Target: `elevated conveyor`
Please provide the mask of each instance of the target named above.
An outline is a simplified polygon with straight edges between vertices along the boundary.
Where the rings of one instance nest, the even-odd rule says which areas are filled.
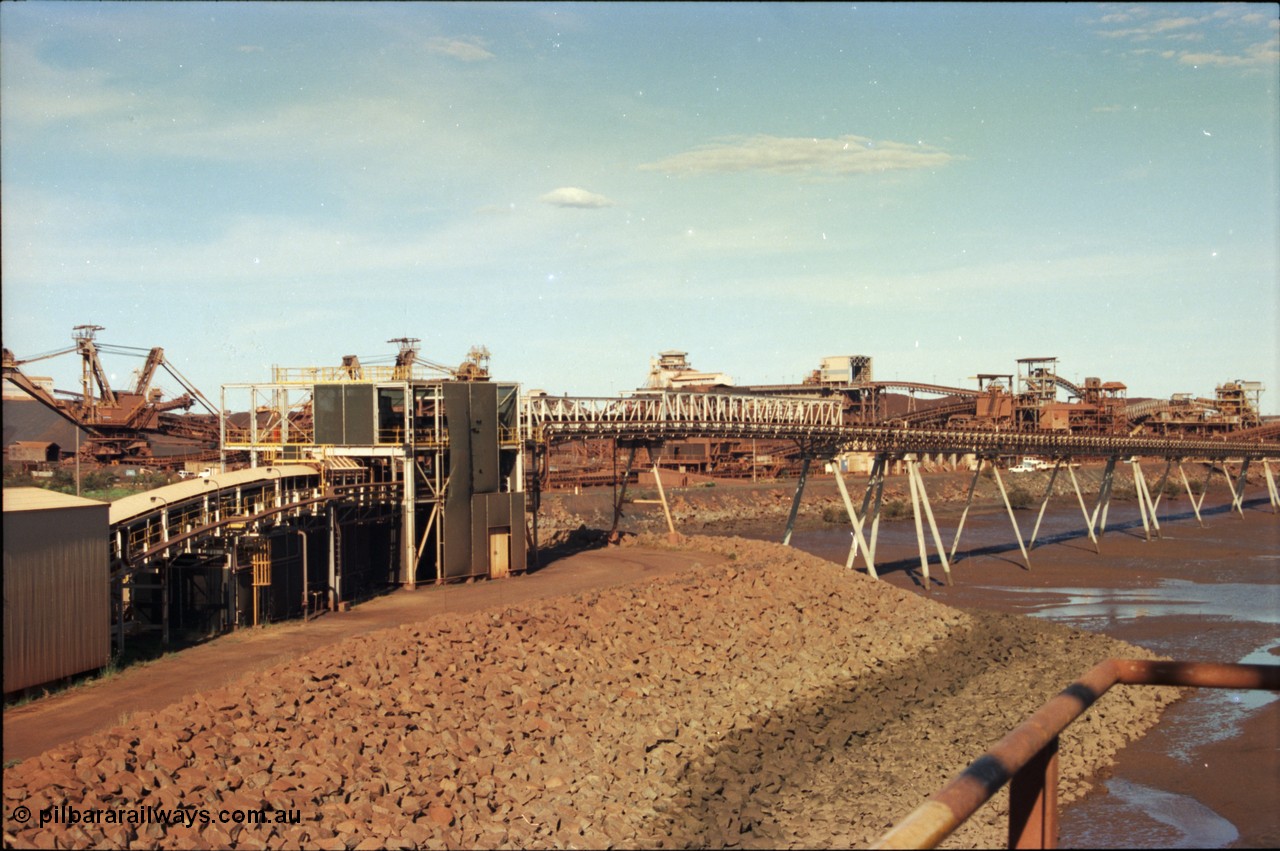
[[[630,441],[649,441],[703,437],[792,439],[819,448],[814,454],[826,455],[849,450],[893,454],[916,453],[1037,454],[1051,456],[1134,456],[1211,459],[1280,457],[1280,442],[1273,440],[1114,436],[1082,436],[1063,433],[1008,432],[879,425],[844,425],[838,401],[777,396],[672,392],[631,397],[531,397],[524,400],[531,439],[539,443],[551,438],[590,437]]]

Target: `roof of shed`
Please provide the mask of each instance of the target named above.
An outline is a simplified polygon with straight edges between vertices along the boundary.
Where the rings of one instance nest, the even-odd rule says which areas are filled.
[[[3,491],[3,512],[28,511],[95,506],[108,506],[108,503],[37,487],[5,487]]]

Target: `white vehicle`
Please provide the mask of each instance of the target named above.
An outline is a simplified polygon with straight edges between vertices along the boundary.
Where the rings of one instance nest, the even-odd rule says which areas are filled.
[[[1025,473],[1049,469],[1051,465],[1039,459],[1028,457],[1024,457],[1019,464],[1009,468],[1008,472],[1013,473]]]

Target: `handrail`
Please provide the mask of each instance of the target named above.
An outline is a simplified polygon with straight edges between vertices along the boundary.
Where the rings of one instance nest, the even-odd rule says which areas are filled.
[[[1005,783],[1010,781],[1009,848],[1056,848],[1058,828],[1057,797],[1057,755],[1059,734],[1115,684],[1280,690],[1280,665],[1252,665],[1118,659],[1112,658],[1100,663],[1049,701],[874,843],[871,848],[900,849],[926,849],[935,847],[989,800]]]

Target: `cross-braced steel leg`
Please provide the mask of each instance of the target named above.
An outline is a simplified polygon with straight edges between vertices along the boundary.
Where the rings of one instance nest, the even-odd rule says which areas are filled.
[[[910,462],[909,470],[916,480],[919,494],[938,555],[947,578],[947,585],[952,584],[950,566],[927,495],[922,474],[918,462]]]
[[[878,478],[882,473],[884,462],[884,455],[876,454],[863,496],[859,513],[864,523],[869,516],[868,511],[877,482],[883,480]],[[872,547],[867,549],[867,542],[864,537],[861,545],[867,552],[866,558],[869,564],[874,563],[874,536],[871,540]],[[858,551],[859,541],[855,536],[846,566],[851,567]]]
[[[625,500],[625,496],[636,451],[636,447],[633,443],[629,448],[625,470],[621,481],[620,488],[617,480],[615,466],[615,482],[616,494],[613,521],[608,538],[610,542],[616,543],[620,536],[618,529],[620,520],[623,515],[622,506]],[[615,458],[616,456],[616,443],[615,445]]]
[[[1086,526],[1087,531],[1090,538],[1095,547],[1095,553],[1099,552],[1097,539],[1094,533],[1093,525],[1088,511],[1071,462],[1068,460],[1067,468],[1071,479]]]
[[[654,460],[653,467],[653,473],[659,494],[660,499],[664,512],[669,531],[669,537],[673,540],[677,539],[677,534],[673,522],[672,517],[663,486],[658,464]]]
[[[1225,458],[1222,464],[1223,476],[1227,483],[1231,496],[1230,510],[1234,512],[1236,505],[1236,488],[1229,470]]]
[[[1269,500],[1271,505],[1273,514],[1280,508],[1280,491],[1278,491],[1275,478],[1270,468],[1268,459],[1264,458],[1262,460],[1265,478],[1267,484]]]
[[[1099,523],[1099,536],[1105,533],[1106,526],[1108,521],[1110,501],[1113,494],[1114,484],[1114,470],[1112,470],[1107,482],[1107,488],[1106,499],[1102,502],[1101,517]]]
[[[950,552],[951,563],[955,564],[955,555],[963,528],[971,505],[979,475],[981,471],[984,459],[978,456],[976,460],[976,464],[969,488],[964,509],[960,518],[953,543]]]
[[[869,575],[874,578],[879,578],[868,546],[863,536],[862,523],[854,509],[837,460],[834,466],[837,485],[846,508],[852,527],[852,540],[850,550],[846,562],[846,568],[852,569],[859,546],[862,547]]]
[[[1153,516],[1164,494],[1174,460],[1173,457],[1166,459],[1166,466],[1159,482],[1153,505]]]
[[[1020,532],[1019,528],[997,465],[993,462],[993,472],[1005,505],[1022,554],[1024,559],[1024,564],[1028,570],[1031,568],[1029,555]]]
[[[1178,461],[1178,470],[1199,525],[1203,528],[1204,524],[1200,512],[1200,507],[1203,497],[1198,501],[1191,488],[1180,458]]]
[[[807,478],[811,460],[810,456],[806,454],[802,456],[801,469],[797,486],[794,496],[782,542],[783,546],[789,546]]]
[[[871,533],[869,541],[869,557],[874,560],[876,552],[882,505],[885,474],[888,459],[886,454],[882,453],[877,455],[875,465],[873,469],[873,477],[875,481],[875,494],[871,525]]]
[[[1108,458],[1100,486],[1098,500],[1090,519],[1090,526],[1096,529],[1097,542],[1105,532],[1106,523],[1114,475],[1114,469],[1118,459],[1117,455]]]
[[[1156,500],[1151,498],[1151,485],[1147,485],[1147,476],[1142,476],[1142,493],[1147,495],[1147,507],[1151,513],[1151,528],[1156,531],[1156,537],[1165,537],[1164,532],[1160,531],[1160,519],[1156,515]],[[1165,478],[1169,473],[1169,468],[1165,467],[1165,475],[1160,478],[1160,489],[1165,490]]]
[[[1145,476],[1142,472],[1137,458],[1133,456],[1130,460],[1134,482],[1134,486],[1144,530],[1145,539],[1149,542],[1151,538],[1151,527],[1148,519],[1150,502],[1146,490]]]
[[[1241,469],[1236,484],[1232,485],[1230,476],[1226,475],[1229,486],[1231,486],[1232,502],[1232,509],[1238,512],[1243,518],[1243,502],[1247,471],[1251,460],[1250,456],[1245,456],[1242,461]],[[1224,474],[1226,474],[1225,461],[1224,463]]]
[[[1208,469],[1200,496],[1199,501],[1199,506],[1202,511],[1207,494],[1209,484],[1213,476],[1217,469],[1212,461],[1208,461]],[[1229,484],[1229,475],[1224,462],[1222,466],[1222,471],[1223,477],[1227,479]]]
[[[1053,488],[1063,460],[1059,457],[1056,461],[1040,507],[1036,522],[1028,545],[1029,549],[1034,549],[1035,543],[1042,520],[1044,514],[1049,500],[1053,492]]]
[[[922,522],[922,513],[917,483],[914,473],[914,456],[907,456],[905,460],[907,468],[910,492],[913,510],[913,516],[917,535],[923,583],[926,590],[931,590],[929,574],[928,558]]]

